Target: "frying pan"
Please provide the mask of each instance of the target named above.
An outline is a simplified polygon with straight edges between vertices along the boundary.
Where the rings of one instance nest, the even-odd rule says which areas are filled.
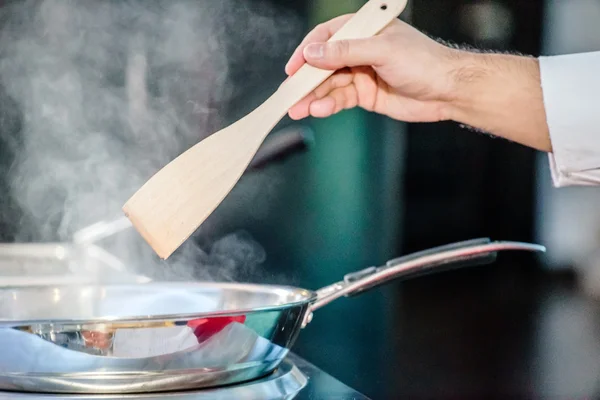
[[[343,296],[352,296],[394,279],[406,279],[428,273],[494,261],[498,250],[546,251],[541,245],[516,242],[493,242],[488,239],[477,239],[431,249],[392,260],[380,267],[372,267],[347,275],[340,281],[316,291],[293,287],[236,283],[159,283],[98,285],[94,286],[18,287],[0,289],[0,389],[52,393],[143,393],[213,387],[243,382],[269,374],[282,362],[301,331],[311,320],[314,311]]]

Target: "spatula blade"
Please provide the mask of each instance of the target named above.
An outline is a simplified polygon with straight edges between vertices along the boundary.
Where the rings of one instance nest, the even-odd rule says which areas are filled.
[[[166,259],[179,247],[216,208],[238,181],[266,136],[284,116],[290,108],[326,80],[334,71],[318,69],[305,63],[294,75],[284,82],[274,94],[250,114],[226,128],[212,135],[181,155],[152,177],[124,206],[123,210],[137,230],[160,257]],[[405,8],[408,0],[370,0],[359,9],[330,40],[357,39],[375,35],[395,19]]]
[[[260,140],[250,141],[254,136],[248,136],[248,140],[244,140],[243,132],[239,132],[240,126],[246,126],[238,122],[210,136],[183,153],[153,176],[131,197],[123,207],[123,211],[140,234],[161,258],[166,259],[186,240],[195,232],[198,227],[218,206],[241,177],[260,145]]]

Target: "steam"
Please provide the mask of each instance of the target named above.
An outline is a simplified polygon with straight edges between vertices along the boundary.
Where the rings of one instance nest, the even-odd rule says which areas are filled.
[[[8,3],[0,11],[2,30],[0,38],[0,145],[8,152],[0,164],[2,174],[8,176],[10,192],[3,200],[5,220],[17,211],[22,215],[11,227],[18,241],[70,241],[75,231],[93,223],[121,217],[121,206],[151,175],[187,148],[228,123],[222,110],[236,92],[230,76],[242,67],[249,79],[256,79],[260,71],[244,60],[243,55],[258,59],[277,54],[289,54],[300,26],[297,18],[270,7],[262,6],[251,9],[240,0],[128,1],[25,0]],[[190,279],[235,280],[264,261],[266,252],[247,233],[233,232],[217,238],[211,229],[219,225],[219,212],[201,230],[196,241],[188,241],[165,266],[133,229],[107,239],[101,245],[140,273],[162,279]],[[260,186],[272,178],[251,177],[240,183],[222,208],[249,207],[261,194]]]

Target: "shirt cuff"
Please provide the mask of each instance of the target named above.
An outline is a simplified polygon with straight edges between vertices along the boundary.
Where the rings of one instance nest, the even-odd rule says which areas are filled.
[[[553,151],[549,156],[553,182],[555,187],[600,185],[600,80],[597,76],[597,72],[600,68],[600,52],[592,52],[539,58],[542,89],[548,125]]]
[[[557,166],[556,157],[552,154],[548,154],[551,174],[553,181],[555,187],[578,186],[595,186],[600,185],[600,169],[597,168],[585,171],[571,171],[564,168],[562,169]]]

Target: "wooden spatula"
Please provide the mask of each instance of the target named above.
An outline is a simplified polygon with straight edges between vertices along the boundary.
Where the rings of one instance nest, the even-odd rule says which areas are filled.
[[[326,80],[334,71],[318,69],[306,64],[300,70],[281,85],[277,91],[255,110],[238,121],[205,139],[179,156],[157,173],[124,204],[123,210],[137,230],[161,258],[166,259],[188,238],[222,201],[238,181],[267,135],[287,113],[289,109]],[[329,41],[370,37],[377,34],[402,13],[408,0],[369,0]]]

